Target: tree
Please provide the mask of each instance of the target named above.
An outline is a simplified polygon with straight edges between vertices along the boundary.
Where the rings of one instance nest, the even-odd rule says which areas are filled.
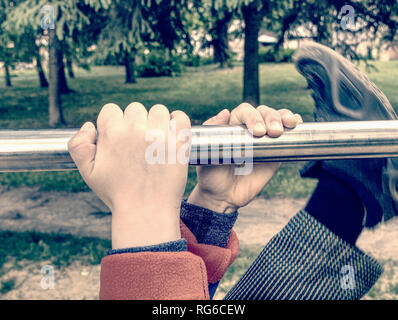
[[[220,64],[220,68],[224,68],[229,66],[229,62],[231,58],[231,54],[229,48],[229,37],[228,30],[232,19],[234,15],[234,9],[228,7],[225,0],[223,2],[221,7],[217,9],[216,5],[215,0],[212,0],[211,13],[211,17],[214,17],[213,24],[212,28],[209,31],[212,38],[211,43],[213,47],[214,53],[214,61]]]
[[[35,60],[36,64],[36,70],[38,75],[40,87],[44,88],[48,87],[48,84],[41,61],[42,61],[40,50],[43,46],[41,42],[42,35],[42,31],[40,28],[34,29],[30,26],[21,31],[15,44],[14,50],[18,57],[19,62],[20,61],[26,62],[30,61]]]
[[[45,75],[43,67],[41,61],[42,59],[40,53],[40,46],[35,46],[35,53],[36,67],[38,74],[39,79],[40,87],[45,88],[47,88],[49,85]]]
[[[261,4],[259,0],[254,1],[242,6],[242,13],[245,24],[244,31],[245,36],[244,51],[244,69],[243,92],[243,100],[254,105],[258,105],[260,101],[259,82],[258,42],[258,38],[263,15],[259,7]]]
[[[220,62],[220,66],[226,65],[229,58],[228,39],[228,28],[232,18],[235,16],[244,20],[244,59],[243,92],[243,100],[257,106],[260,100],[259,83],[258,38],[263,19],[269,12],[275,0],[208,0],[203,2],[203,6],[211,9],[207,10],[200,9],[202,1],[194,1],[198,12],[205,26],[209,26],[208,31],[212,37],[211,43],[214,49],[214,57],[216,61]]]
[[[169,57],[171,56],[176,44],[182,40],[186,44],[190,43],[189,36],[184,25],[184,11],[186,7],[186,0],[117,0],[112,2],[109,10],[104,14],[106,18],[102,31],[99,37],[97,55],[103,58],[107,55],[111,54],[120,58],[125,68],[125,83],[136,83],[136,57],[140,53],[147,47],[159,47],[164,50]]]
[[[279,26],[279,40],[275,47],[275,51],[282,45],[286,35],[295,30],[299,26],[306,26],[315,41],[324,44],[337,50],[347,57],[352,59],[365,61],[367,67],[371,67],[367,61],[371,57],[371,53],[376,47],[380,47],[384,44],[389,45],[395,41],[398,27],[398,3],[393,0],[369,0],[365,1],[351,0],[285,0],[279,2],[278,11],[273,21],[280,22],[275,24]],[[344,16],[348,16],[350,13],[354,19],[354,25],[347,28],[342,28],[342,21]],[[363,55],[359,53],[358,47],[367,44],[369,54]],[[344,7],[349,9],[343,10]]]
[[[65,122],[63,115],[62,105],[60,91],[60,87],[58,83],[59,79],[59,69],[61,66],[59,63],[59,56],[58,52],[60,51],[59,46],[60,45],[56,35],[56,31],[53,29],[49,29],[48,36],[49,34],[49,71],[50,75],[49,96],[49,122],[50,126],[54,126],[58,124],[64,124]]]
[[[119,55],[122,56],[123,62],[125,69],[125,83],[136,83],[135,71],[136,67],[135,62],[137,52],[142,48],[143,43],[142,39],[143,35],[150,32],[148,23],[143,16],[143,7],[146,1],[142,0],[127,1],[125,0],[114,0],[108,11],[103,13],[106,19],[103,30],[99,36],[97,55],[104,57],[109,54]]]
[[[4,65],[5,75],[5,85],[10,88],[12,85],[11,81],[10,68],[13,61],[13,52],[12,47],[14,44],[12,37],[15,37],[15,35],[9,32],[5,32],[1,27],[7,17],[7,10],[9,7],[9,2],[5,0],[0,0],[0,61],[3,61]]]
[[[272,1],[256,0],[252,0],[250,1],[246,0],[242,2],[240,10],[241,10],[245,25],[244,30],[245,39],[244,48],[244,65],[243,88],[243,100],[256,106],[260,103],[259,80],[259,67],[258,44],[259,33],[262,23],[264,17],[271,11]]]
[[[152,0],[145,8],[143,11],[143,15],[149,26],[150,33],[147,33],[143,39],[146,44],[155,43],[160,44],[163,48],[167,49],[170,56],[176,48],[189,51],[192,50],[191,40],[189,32],[189,27],[191,16],[190,8],[191,4],[189,0]]]
[[[11,66],[12,62],[12,50],[9,46],[10,42],[9,37],[5,36],[0,39],[0,60],[2,60],[4,64],[3,67],[4,67],[5,75],[5,84],[7,87],[11,87],[12,85],[10,71]]]
[[[50,1],[44,0],[20,0],[16,5],[9,9],[5,26],[7,30],[14,30],[21,33],[26,27],[30,26],[33,28],[40,26],[47,31],[49,46],[49,73],[50,77],[49,94],[49,125],[54,126],[65,123],[62,111],[62,107],[60,93],[68,90],[64,71],[63,54],[62,50],[66,40],[72,36],[74,32],[82,32],[89,22],[88,18],[84,14],[79,6],[84,4],[92,7],[97,10],[108,7],[111,0],[67,0],[63,1],[57,0]]]
[[[211,36],[211,40],[209,42],[205,36],[201,39],[205,47],[210,46],[213,48],[213,58],[215,63],[219,63],[220,68],[230,67],[231,53],[229,49],[229,28],[232,21],[233,17],[237,15],[237,9],[236,4],[231,4],[231,2],[226,0],[209,0],[205,1],[195,0],[193,4],[199,17],[199,19],[207,33]]]

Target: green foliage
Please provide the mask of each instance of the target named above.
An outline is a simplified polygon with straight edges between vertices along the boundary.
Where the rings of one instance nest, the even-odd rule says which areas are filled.
[[[187,55],[181,58],[181,62],[184,66],[191,67],[198,67],[207,65],[215,63],[213,57],[205,57],[198,55]]]
[[[187,56],[186,56],[181,59],[181,63],[185,66],[192,67],[198,67],[202,65],[201,62],[201,56],[199,55],[189,55]]]
[[[7,20],[4,24],[5,29],[11,32],[13,31],[20,32],[29,26],[35,29],[41,26],[41,22],[47,14],[41,11],[45,6],[51,6],[54,12],[48,12],[48,15],[54,14],[53,15],[56,31],[58,39],[63,40],[65,36],[71,36],[75,30],[82,30],[89,22],[88,18],[85,15],[79,8],[78,4],[81,0],[69,0],[65,1],[57,0],[50,1],[46,0],[26,0],[21,2],[16,6],[9,8]],[[103,0],[102,2],[106,3],[107,1]]]
[[[261,48],[259,51],[259,63],[274,62],[278,63],[281,62],[291,62],[294,51],[295,50],[291,49],[280,48],[276,53],[273,47],[268,47],[266,48]]]
[[[118,0],[116,1],[112,1],[108,9],[103,13],[105,21],[104,26],[99,36],[98,43],[98,50],[96,50],[96,55],[103,57],[107,56],[109,53],[116,54],[114,53],[137,51],[143,49],[143,43],[142,36],[151,33],[150,27],[143,15],[144,0],[126,1]]]
[[[138,72],[139,76],[144,77],[158,77],[165,76],[170,77],[179,75],[182,71],[182,64],[179,57],[172,56],[168,58],[165,57],[165,53],[160,50],[154,50],[147,55],[144,59],[144,63],[138,66]]]

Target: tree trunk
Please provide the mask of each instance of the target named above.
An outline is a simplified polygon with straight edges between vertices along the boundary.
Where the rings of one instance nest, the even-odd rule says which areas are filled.
[[[64,63],[62,47],[58,46],[57,54],[58,74],[58,82],[59,90],[60,94],[67,94],[73,91],[69,89],[65,73],[65,67]]]
[[[58,85],[59,77],[59,69],[60,67],[58,63],[59,61],[58,56],[59,46],[59,42],[57,38],[55,33],[55,29],[49,29],[49,75],[50,79],[49,86],[49,125],[54,126],[65,123],[63,116],[62,109],[61,96],[59,90],[59,83]]]
[[[134,53],[126,51],[125,52],[124,62],[126,75],[125,82],[128,83],[136,83],[135,66],[135,57]]]
[[[73,67],[72,60],[68,54],[66,57],[66,64],[69,78],[75,78],[74,71],[73,72]]]
[[[220,64],[220,68],[224,68],[229,67],[229,63],[230,57],[229,47],[228,30],[230,22],[232,18],[232,13],[227,10],[229,9],[224,9],[222,13],[222,17],[217,16],[217,10],[212,8],[213,16],[217,17],[214,24],[214,26],[210,32],[212,37],[212,42],[214,53],[214,62],[218,63]]]
[[[37,48],[37,50],[35,54],[36,62],[36,68],[38,73],[40,85],[40,87],[44,88],[48,87],[48,82],[45,76],[45,75],[41,62],[41,58],[39,50],[39,48]]]
[[[244,53],[244,68],[243,91],[243,100],[255,106],[259,104],[260,100],[259,85],[259,68],[258,45],[258,38],[262,20],[262,16],[259,12],[255,1],[242,8],[242,11],[245,23],[244,34],[245,32]]]
[[[10,67],[8,63],[4,63],[5,75],[5,85],[8,87],[12,87],[10,72]]]

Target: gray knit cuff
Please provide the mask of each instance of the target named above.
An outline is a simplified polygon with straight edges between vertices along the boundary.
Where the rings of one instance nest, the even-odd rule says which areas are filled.
[[[366,294],[375,283],[383,271],[382,266],[375,260],[357,248],[352,246],[333,233],[305,211],[299,211],[277,235],[273,237],[243,276],[227,295],[224,299],[239,300],[245,299],[256,300],[266,300],[270,299],[285,300],[353,300],[359,299]]]
[[[183,222],[194,235],[199,243],[207,244],[222,247],[226,247],[233,227],[238,217],[238,212],[236,211],[230,214],[220,213],[212,211],[206,208],[200,207],[189,203],[184,199],[181,206],[180,216]]]
[[[170,252],[187,251],[187,243],[185,239],[179,239],[179,240],[162,243],[154,245],[146,246],[135,247],[120,249],[109,249],[106,251],[106,255],[118,254],[125,253],[134,253],[147,251],[154,252]]]

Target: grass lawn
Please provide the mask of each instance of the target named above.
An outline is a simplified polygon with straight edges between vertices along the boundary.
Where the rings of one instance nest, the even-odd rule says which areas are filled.
[[[73,262],[78,262],[84,265],[97,265],[99,264],[107,249],[111,248],[111,242],[108,240],[102,240],[97,238],[85,237],[77,237],[65,234],[50,234],[35,232],[22,232],[0,231],[0,296],[15,288],[15,278],[2,278],[11,270],[20,270],[29,266],[35,263],[41,263],[44,261],[58,269],[67,267]]]

